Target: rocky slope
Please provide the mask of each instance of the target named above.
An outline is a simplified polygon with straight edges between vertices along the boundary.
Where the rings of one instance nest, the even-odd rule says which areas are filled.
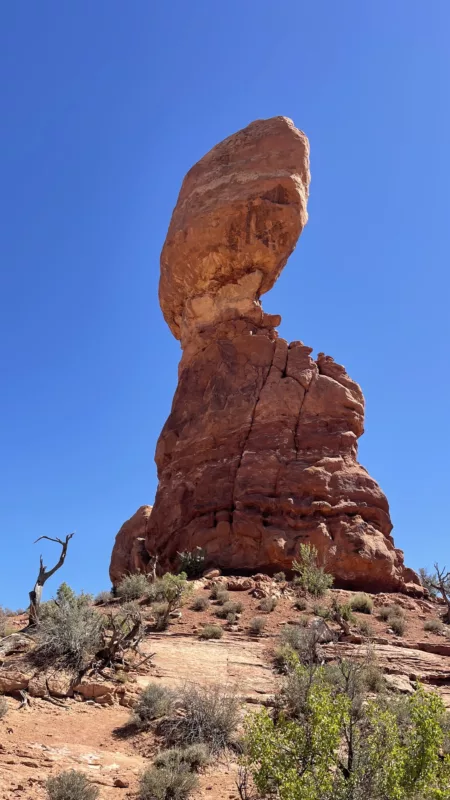
[[[306,207],[309,188],[309,146],[305,135],[283,116],[255,122],[218,145],[192,168],[184,180],[161,256],[160,301],[164,316],[183,349],[178,384],[170,414],[155,448],[159,482],[155,503],[144,534],[145,544],[134,542],[143,532],[133,519],[119,532],[112,556],[111,577],[114,583],[129,570],[145,567],[145,559],[158,554],[161,568],[173,568],[179,551],[205,548],[208,562],[230,571],[289,570],[301,542],[313,542],[339,586],[369,590],[422,592],[416,574],[403,566],[403,553],[394,547],[388,503],[377,483],[357,461],[357,441],[364,429],[364,399],[360,388],[332,358],[321,354],[313,360],[310,347],[278,338],[276,327],[281,317],[264,314],[259,297],[273,285],[291,253],[307,219]]]

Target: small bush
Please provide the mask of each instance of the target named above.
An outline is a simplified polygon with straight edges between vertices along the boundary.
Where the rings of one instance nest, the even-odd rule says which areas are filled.
[[[280,572],[274,574],[273,578],[275,582],[280,583],[285,582],[286,580],[286,576],[284,572],[280,571]]]
[[[265,618],[256,616],[252,619],[249,624],[249,629],[251,634],[259,636],[263,632],[267,622]]]
[[[389,617],[388,622],[390,627],[397,636],[401,636],[405,633],[406,627],[406,620],[402,617],[395,616],[393,617]]]
[[[95,605],[101,605],[109,603],[113,600],[113,596],[111,591],[106,590],[97,594],[94,601]]]
[[[199,634],[199,638],[204,640],[217,639],[221,639],[223,635],[223,629],[218,625],[209,624],[204,627]]]
[[[358,621],[357,626],[360,633],[364,636],[369,637],[373,636],[374,632],[372,627],[368,621],[366,620],[361,620],[363,621]]]
[[[268,613],[272,612],[275,608],[277,604],[277,598],[273,597],[268,597],[262,599],[259,605],[260,610],[264,612]]]
[[[10,623],[8,619],[9,615],[7,610],[0,607],[0,638],[5,637],[12,633],[15,629]]]
[[[222,583],[213,583],[211,587],[210,594],[210,599],[213,600],[217,600],[217,595],[221,592],[226,591]]]
[[[184,748],[171,748],[160,752],[155,758],[154,765],[158,768],[175,768],[183,764],[188,766],[191,771],[197,771],[207,765],[210,759],[210,753],[207,747],[203,744],[194,744]]]
[[[32,654],[32,658],[41,665],[49,665],[59,662],[75,669],[81,669],[85,667],[100,648],[103,640],[102,634],[104,622],[103,618],[97,611],[84,604],[75,604],[63,603],[59,606],[55,605],[51,612],[42,619],[37,630],[37,645]]]
[[[90,783],[84,773],[74,770],[62,772],[54,777],[49,778],[46,784],[47,794],[49,800],[96,800],[99,795],[99,789]]]
[[[139,725],[145,726],[154,720],[170,714],[173,709],[175,701],[174,693],[162,685],[155,683],[150,683],[142,692],[134,709],[134,713]]]
[[[298,656],[295,650],[288,643],[283,643],[277,647],[274,653],[274,665],[278,672],[282,674],[288,674],[299,662]]]
[[[216,616],[223,619],[227,618],[228,614],[233,614],[235,615],[242,612],[243,606],[240,601],[226,601],[223,605],[216,609]]]
[[[307,601],[302,597],[296,599],[293,605],[294,609],[295,609],[299,611],[305,611],[307,608]]]
[[[435,619],[430,619],[425,621],[424,626],[424,630],[435,633],[441,633],[444,631],[444,627],[443,623],[439,620]]]
[[[209,605],[209,601],[206,597],[200,596],[196,596],[193,601],[191,608],[195,611],[204,611],[208,609],[210,604]]]
[[[383,621],[387,621],[391,617],[405,617],[405,613],[403,608],[397,604],[391,604],[393,605],[383,606],[379,609],[378,614],[379,619]]]
[[[351,600],[350,604],[352,611],[367,614],[372,614],[373,608],[373,601],[371,597],[365,593],[357,593]]]
[[[116,591],[119,598],[125,601],[137,600],[144,596],[148,592],[151,585],[148,580],[146,575],[141,573],[135,573],[126,576],[121,580],[117,587]]]
[[[217,602],[219,605],[223,605],[228,602],[230,597],[229,593],[226,589],[220,588],[216,593],[215,598]]]
[[[156,603],[152,606],[152,610],[155,620],[155,629],[158,631],[163,631],[167,629],[169,624],[170,612],[170,608],[168,602],[159,602],[161,603]]]
[[[213,752],[219,752],[228,745],[239,721],[239,714],[240,704],[236,692],[229,693],[220,686],[200,686],[188,684],[179,692],[178,701],[182,711],[182,715],[173,719],[173,723],[169,731],[169,739],[182,746],[188,746],[194,744],[204,744]]]
[[[141,776],[138,793],[138,800],[186,800],[198,787],[198,779],[196,775],[189,770],[188,766],[184,765],[182,766],[157,768],[159,767],[149,767]]]
[[[291,625],[286,625],[282,628],[280,636],[282,645],[286,645],[292,649],[301,663],[307,665],[318,663],[320,661],[319,646],[319,636],[317,630]]]
[[[226,618],[228,625],[233,625],[236,623],[237,619],[237,615],[233,612],[229,612]]]
[[[308,593],[316,597],[322,597],[333,584],[333,576],[325,572],[324,568],[318,565],[318,551],[314,546],[306,544],[300,544],[299,551],[299,560],[294,560],[292,566],[297,575],[294,582],[302,588]]]
[[[0,719],[1,719],[7,714],[8,710],[8,706],[7,702],[5,698],[0,696]]]
[[[205,550],[197,546],[193,551],[184,551],[178,554],[180,571],[185,573],[188,578],[192,579],[199,578],[204,571],[206,554]]]
[[[321,618],[325,620],[330,619],[330,611],[328,608],[321,606],[317,604],[314,604],[313,609],[313,614],[316,616]]]

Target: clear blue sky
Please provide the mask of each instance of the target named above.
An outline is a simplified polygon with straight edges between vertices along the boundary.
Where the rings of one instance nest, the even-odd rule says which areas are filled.
[[[24,606],[36,574],[40,547],[32,540],[76,530],[66,565],[45,588],[48,597],[62,580],[93,593],[109,586],[107,567],[116,531],[140,504],[153,502],[156,484],[153,448],[169,410],[176,382],[179,347],[163,321],[157,299],[159,254],[183,175],[215,143],[257,118],[286,114],[310,136],[312,177],[309,225],[277,285],[264,299],[265,310],[282,315],[281,334],[334,356],[362,386],[367,400],[366,431],[360,446],[360,460],[378,480],[390,499],[396,541],[412,567],[450,559],[447,498],[449,491],[449,199],[450,171],[449,50],[450,10],[449,1],[278,0],[170,1],[124,0],[25,0],[0,5],[0,168],[1,362],[0,425],[0,605]],[[58,553],[50,544],[43,548],[48,564]]]

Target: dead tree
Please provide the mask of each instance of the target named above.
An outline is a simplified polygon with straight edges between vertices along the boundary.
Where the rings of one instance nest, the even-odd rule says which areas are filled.
[[[62,549],[59,560],[53,568],[48,571],[43,562],[42,554],[40,557],[40,564],[38,576],[33,589],[29,593],[30,602],[29,613],[29,625],[33,626],[37,624],[39,620],[39,611],[41,602],[43,587],[46,582],[64,563],[67,554],[68,544],[74,533],[66,534],[65,540],[44,536],[39,537],[35,542],[36,543],[44,539],[60,544]]]
[[[441,570],[436,562],[434,565],[435,575],[430,580],[430,584],[436,591],[440,593],[447,607],[445,618],[445,621],[450,624],[450,571],[446,571],[445,565]]]

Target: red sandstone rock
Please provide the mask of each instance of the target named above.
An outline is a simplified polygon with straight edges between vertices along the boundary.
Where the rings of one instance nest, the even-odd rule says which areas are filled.
[[[403,554],[394,547],[388,503],[381,489],[357,460],[357,441],[364,429],[364,397],[358,384],[330,356],[311,357],[312,349],[298,341],[287,344],[274,329],[280,317],[265,315],[258,299],[277,279],[305,224],[309,177],[307,139],[289,120],[281,117],[255,123],[219,144],[190,170],[183,184],[161,257],[160,301],[166,320],[184,348],[171,412],[155,448],[159,483],[151,518],[146,521],[145,546],[148,554],[158,553],[162,568],[173,568],[179,552],[200,547],[206,550],[206,564],[232,573],[289,570],[301,542],[313,542],[338,586],[376,591],[421,590],[417,576],[403,566]],[[121,532],[113,556],[112,580],[131,567],[136,555],[126,555],[135,535]],[[124,527],[143,529],[131,519]]]
[[[149,520],[152,507],[144,505],[128,520],[122,526],[116,537],[109,570],[112,583],[117,584],[124,575],[140,571],[146,572],[151,558],[147,552],[145,544],[148,531]]]

